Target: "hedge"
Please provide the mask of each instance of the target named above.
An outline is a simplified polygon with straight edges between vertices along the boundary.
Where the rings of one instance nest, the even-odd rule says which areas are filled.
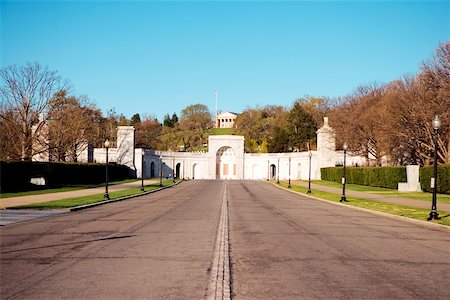
[[[398,182],[407,182],[406,167],[346,167],[346,182],[350,184],[354,184],[395,189],[398,189]],[[330,167],[328,168],[321,168],[321,176],[322,180],[333,181],[340,183],[342,182],[343,172],[343,167]]]
[[[446,165],[438,165],[437,188],[437,193],[450,194],[450,165],[448,164]],[[420,168],[420,181],[422,190],[427,192],[431,192],[430,183],[431,179],[433,176],[433,166],[428,166]]]
[[[87,184],[97,184],[105,181],[105,164],[81,163],[38,162],[24,161],[0,161],[0,192],[14,192],[31,190],[38,188],[30,183],[30,178],[40,177],[44,177],[46,181],[45,188],[58,187],[66,185]],[[122,180],[135,177],[131,169],[122,165],[110,164],[108,168],[109,178],[112,181]]]

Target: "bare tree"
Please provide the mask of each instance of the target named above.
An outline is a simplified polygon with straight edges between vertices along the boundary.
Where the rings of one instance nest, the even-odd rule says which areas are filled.
[[[38,63],[28,63],[24,66],[11,65],[4,68],[0,69],[0,75],[2,82],[0,88],[1,103],[0,108],[0,115],[8,130],[11,130],[11,138],[13,138],[20,144],[20,158],[23,160],[31,159],[33,143],[36,136],[38,136],[46,121],[47,114],[51,108],[49,104],[51,97],[65,85],[56,71],[50,71],[47,67],[43,67]]]

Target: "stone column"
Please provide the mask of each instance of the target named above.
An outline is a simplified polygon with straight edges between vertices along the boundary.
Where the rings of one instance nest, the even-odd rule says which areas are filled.
[[[321,128],[317,130],[317,159],[318,161],[316,170],[315,174],[312,172],[312,179],[320,179],[320,168],[329,167],[334,167],[335,165],[334,157],[336,148],[335,135],[334,129],[328,125],[328,117],[324,117],[324,124]]]
[[[128,166],[130,168],[134,171],[136,171],[135,160],[135,128],[132,126],[118,126],[117,135],[117,163]]]

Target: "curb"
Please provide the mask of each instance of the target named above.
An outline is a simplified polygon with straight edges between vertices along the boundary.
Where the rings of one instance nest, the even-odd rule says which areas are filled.
[[[182,180],[168,186],[162,187],[159,188],[154,190],[145,192],[138,194],[132,195],[110,200],[102,201],[94,203],[68,208],[69,212],[82,210],[102,205],[121,201],[130,199],[149,194],[163,190],[177,185],[184,181]]]
[[[434,223],[428,221],[424,221],[387,213],[368,209],[350,205],[343,204],[339,202],[335,202],[299,192],[285,188],[275,183],[271,182],[271,184],[276,186],[277,188],[309,198],[342,207],[345,207],[360,211],[366,212],[377,215],[406,222],[410,223],[424,227],[428,227],[432,229],[444,231],[450,231],[450,226],[443,225]]]

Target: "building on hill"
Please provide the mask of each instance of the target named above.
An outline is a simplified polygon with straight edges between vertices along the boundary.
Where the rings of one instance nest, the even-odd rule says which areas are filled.
[[[216,121],[216,128],[233,128],[235,119],[237,118],[238,114],[236,113],[226,111],[218,115]]]

